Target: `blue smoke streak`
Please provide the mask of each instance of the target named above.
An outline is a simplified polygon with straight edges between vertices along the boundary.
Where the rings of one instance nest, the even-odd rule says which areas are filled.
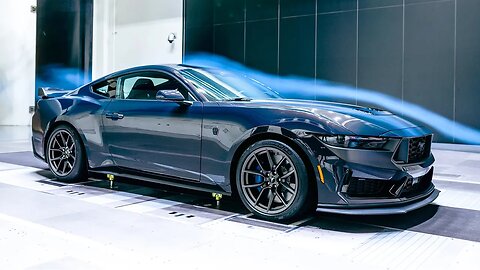
[[[248,68],[243,65],[220,56],[208,54],[194,54],[186,56],[185,63],[193,65],[221,69],[236,74],[242,74],[259,81],[268,86],[274,89],[283,97],[287,98],[308,99],[316,98],[320,100],[348,100],[353,103],[358,102],[373,104],[409,118],[426,124],[445,136],[453,137],[457,141],[463,143],[480,145],[480,131],[452,120],[415,104],[381,93],[372,90],[353,87],[321,80],[291,76],[284,77],[270,74]]]
[[[60,89],[71,90],[75,89],[84,84],[90,81],[90,75],[84,74],[86,73],[82,70],[76,68],[66,67],[61,65],[51,64],[53,65],[42,66],[40,70],[40,74],[36,77],[36,87],[48,87]]]

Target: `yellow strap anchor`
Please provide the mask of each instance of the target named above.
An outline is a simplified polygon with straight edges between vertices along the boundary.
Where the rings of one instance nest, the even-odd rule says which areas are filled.
[[[214,197],[217,203],[217,207],[221,206],[220,205],[220,200],[222,199],[223,195],[219,193],[212,193],[212,197]]]
[[[218,193],[212,193],[212,197],[213,197],[217,200],[215,201],[220,201],[222,199],[223,195]]]
[[[113,189],[113,184],[115,176],[112,174],[107,174],[107,178],[110,182],[110,189]]]

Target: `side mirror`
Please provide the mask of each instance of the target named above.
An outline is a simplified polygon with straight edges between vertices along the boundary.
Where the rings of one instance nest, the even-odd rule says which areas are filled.
[[[180,104],[187,105],[192,105],[192,102],[186,101],[183,95],[177,90],[159,90],[156,95],[156,99],[158,100],[171,101],[176,102]]]
[[[184,96],[177,90],[159,90],[156,95],[156,99],[160,100],[175,101],[179,102],[185,100]]]

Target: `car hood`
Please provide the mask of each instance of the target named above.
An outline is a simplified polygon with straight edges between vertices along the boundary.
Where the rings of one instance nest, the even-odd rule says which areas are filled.
[[[333,123],[357,135],[370,136],[380,136],[385,134],[387,136],[417,136],[417,133],[425,133],[424,129],[387,111],[371,108],[339,103],[330,102],[299,100],[289,100],[279,99],[277,100],[254,100],[246,102],[241,102],[244,106],[261,107],[268,107],[298,111],[308,112]]]

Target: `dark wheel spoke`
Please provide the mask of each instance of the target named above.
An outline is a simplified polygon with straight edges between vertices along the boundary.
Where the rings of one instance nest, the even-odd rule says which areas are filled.
[[[287,204],[283,198],[282,198],[281,194],[277,192],[276,194],[278,198],[279,198],[282,203],[282,204],[286,206]]]
[[[255,154],[254,156],[261,170],[264,172],[266,171],[263,167],[263,166],[260,161],[257,155]]]
[[[62,146],[66,146],[66,142],[65,138],[64,138],[62,133],[64,132],[60,132],[59,135],[63,144]]]
[[[245,188],[256,188],[261,186],[265,183],[263,181],[260,183],[251,184],[247,185],[244,185]]]
[[[263,188],[260,192],[257,198],[256,197],[255,205],[259,205],[258,204],[263,193],[267,188]]]
[[[273,190],[272,192],[271,188],[268,195],[269,199],[267,207],[267,211],[270,211],[271,208],[275,197],[276,196],[274,192],[273,194]]]
[[[61,160],[60,159],[56,165],[54,162],[51,162],[52,166],[55,170],[58,170],[58,166]]]
[[[286,160],[286,156],[282,156],[281,160],[275,165],[276,168],[280,167],[281,164]]]
[[[290,186],[283,183],[280,183],[280,185],[286,189],[286,190],[292,194],[295,194],[295,192]]]
[[[57,171],[60,173],[64,173],[61,171],[63,159],[61,159],[61,161],[60,159],[56,165]]]
[[[57,147],[61,147],[60,143],[58,142],[57,138],[54,138],[54,142],[59,146]],[[57,150],[59,150],[58,148]]]
[[[295,170],[294,169],[288,172],[284,175],[280,177],[280,179],[284,179],[290,176],[294,173],[295,173]]]
[[[66,171],[67,164],[67,160],[64,160],[63,165],[63,167],[62,172],[65,173]]]
[[[263,176],[264,175],[259,172],[254,171],[250,170],[244,170],[244,173],[252,174],[257,175],[263,177]]]
[[[71,136],[67,136],[65,143],[65,146],[68,147]]]
[[[271,170],[273,170],[274,164],[273,160],[270,154],[270,151],[268,150],[267,149],[266,153],[269,164]]]

